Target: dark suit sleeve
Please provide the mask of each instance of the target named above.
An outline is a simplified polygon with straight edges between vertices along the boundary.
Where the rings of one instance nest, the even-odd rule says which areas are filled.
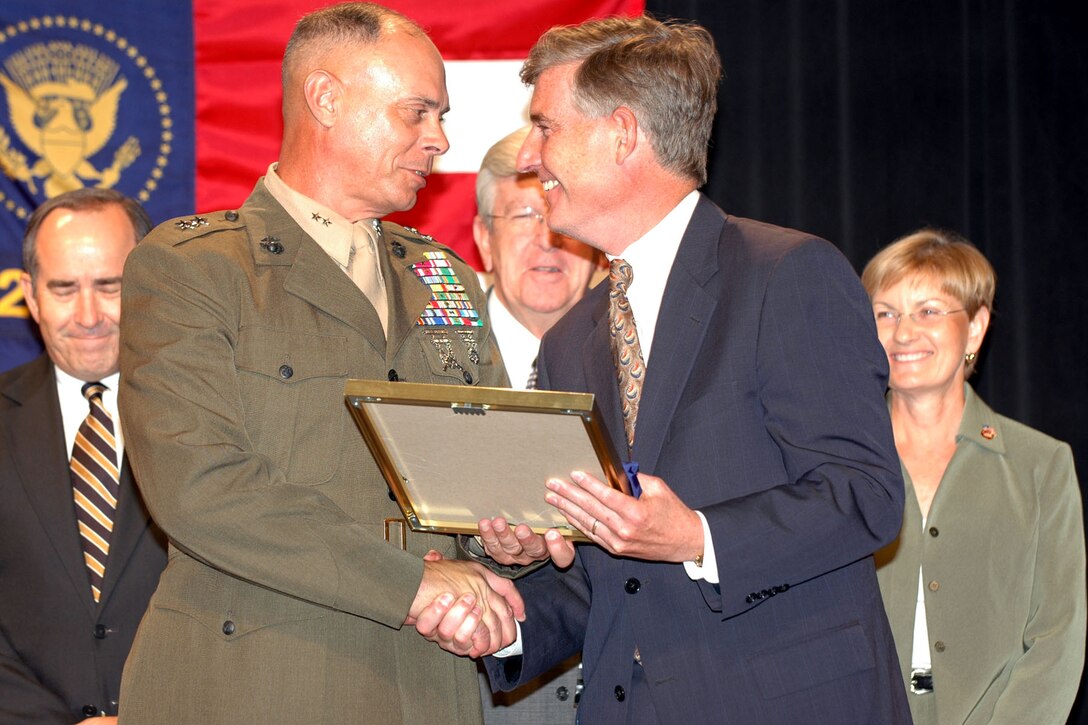
[[[62,698],[48,689],[25,664],[12,646],[5,633],[0,632],[0,722],[9,723],[23,723],[30,722],[46,724],[53,723],[68,725],[73,722],[73,717]]]
[[[517,582],[518,589],[528,604],[546,603],[544,606],[531,606],[531,616],[521,625],[523,656],[506,658],[485,657],[484,662],[494,689],[508,691],[543,674],[555,665],[580,652],[584,641],[590,603],[590,586],[579,556],[568,570],[560,571],[549,563]]]
[[[580,558],[577,554],[574,562],[568,569],[560,571],[549,560],[517,580],[517,586],[532,614],[521,626],[523,656],[504,658],[485,657],[484,662],[494,689],[508,691],[541,675],[557,664],[580,652],[583,645],[591,598],[591,588]],[[541,389],[549,390],[547,368],[542,359],[538,359],[538,379]]]
[[[887,377],[887,358],[877,338],[870,303],[851,267],[830,244],[813,241],[791,250],[778,261],[768,281],[758,321],[757,342],[757,394],[766,430],[779,448],[786,475],[782,482],[756,482],[757,493],[700,507],[711,528],[721,588],[701,582],[706,600],[729,617],[753,606],[749,593],[806,581],[868,556],[896,536],[901,525],[904,491],[884,396]]]

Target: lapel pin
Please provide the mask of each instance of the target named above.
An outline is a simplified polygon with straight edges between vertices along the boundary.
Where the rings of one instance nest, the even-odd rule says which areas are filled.
[[[266,236],[260,241],[259,246],[266,251],[277,256],[283,252],[283,245],[280,243],[278,238],[271,236]]]
[[[981,436],[987,440],[992,440],[997,436],[996,430],[992,426],[988,425],[984,425],[980,432]]]

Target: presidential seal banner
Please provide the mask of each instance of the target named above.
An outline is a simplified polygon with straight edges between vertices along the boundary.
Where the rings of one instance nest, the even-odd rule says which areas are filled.
[[[21,239],[26,221],[38,204],[68,190],[91,186],[116,189],[139,200],[156,221],[192,210],[194,197],[192,41],[191,8],[183,2],[148,13],[144,3],[120,0],[107,4],[5,0],[0,11],[0,368],[9,368],[41,351],[18,286],[21,267]]]
[[[41,350],[19,289],[21,236],[28,216],[38,204],[68,189],[90,186],[114,188],[141,201],[154,221],[240,206],[269,164],[276,160],[282,128],[280,67],[284,46],[297,20],[307,12],[330,3],[317,0],[197,0],[150,4],[119,0],[107,4],[59,0],[5,0],[0,6],[0,371],[35,357]],[[488,146],[526,122],[529,91],[519,81],[517,71],[535,39],[552,25],[577,23],[592,17],[641,14],[644,0],[521,0],[513,6],[488,0],[467,0],[454,4],[431,0],[392,0],[384,3],[416,20],[428,31],[445,58],[451,108],[444,125],[452,147],[438,162],[415,208],[390,218],[419,228],[479,267],[471,233],[476,169]]]

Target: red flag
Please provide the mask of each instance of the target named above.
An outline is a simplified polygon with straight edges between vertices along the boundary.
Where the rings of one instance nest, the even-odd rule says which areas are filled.
[[[541,33],[556,24],[575,24],[594,17],[642,14],[644,0],[524,0],[516,4],[471,0],[453,3],[430,0],[396,0],[384,3],[425,27],[446,60],[451,107],[446,126],[452,149],[438,164],[415,208],[391,218],[418,228],[449,246],[478,267],[480,263],[471,237],[471,220],[475,212],[474,173],[484,152],[493,142],[527,122],[525,111],[529,96],[516,77],[519,64]],[[298,18],[325,3],[303,0],[269,3],[258,0],[194,0],[196,155],[196,208],[201,211],[240,206],[268,165],[277,158],[282,130],[280,70],[283,49]]]

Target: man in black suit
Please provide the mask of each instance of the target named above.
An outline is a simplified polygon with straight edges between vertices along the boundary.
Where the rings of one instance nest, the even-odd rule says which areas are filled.
[[[149,518],[123,457],[123,445],[116,404],[118,374],[120,290],[124,260],[152,225],[144,210],[134,201],[113,190],[81,189],[48,200],[31,215],[24,239],[24,271],[21,282],[27,305],[41,332],[47,353],[0,376],[0,597],[0,722],[64,723],[117,714],[121,674],[136,629],[166,561],[165,538]],[[94,398],[100,405],[102,440],[114,437],[113,453],[87,448],[85,423]],[[74,445],[101,462],[95,474],[70,464]],[[87,383],[100,383],[106,387],[99,398]],[[96,489],[104,490],[103,502],[94,498]],[[91,494],[82,494],[81,485],[92,485]],[[93,544],[96,529],[107,532]]]
[[[806,234],[728,215],[696,191],[705,180],[706,153],[721,68],[710,34],[698,26],[617,17],[548,31],[532,50],[521,77],[535,87],[530,109],[534,129],[520,151],[520,168],[537,173],[546,192],[552,228],[602,249],[613,262],[609,284],[596,287],[545,335],[538,360],[541,388],[594,392],[617,450],[641,467],[641,497],[627,496],[582,473],[549,482],[546,498],[594,543],[574,548],[552,530],[544,538],[500,520],[481,522],[481,537],[492,557],[506,565],[551,556],[553,563],[517,581],[528,608],[517,643],[486,661],[493,682],[507,690],[582,648],[585,685],[578,717],[592,723],[736,722],[860,724],[910,722],[895,653],[870,554],[896,536],[902,517],[903,487],[884,398],[888,364],[876,338],[870,304],[849,264],[831,244]]]

